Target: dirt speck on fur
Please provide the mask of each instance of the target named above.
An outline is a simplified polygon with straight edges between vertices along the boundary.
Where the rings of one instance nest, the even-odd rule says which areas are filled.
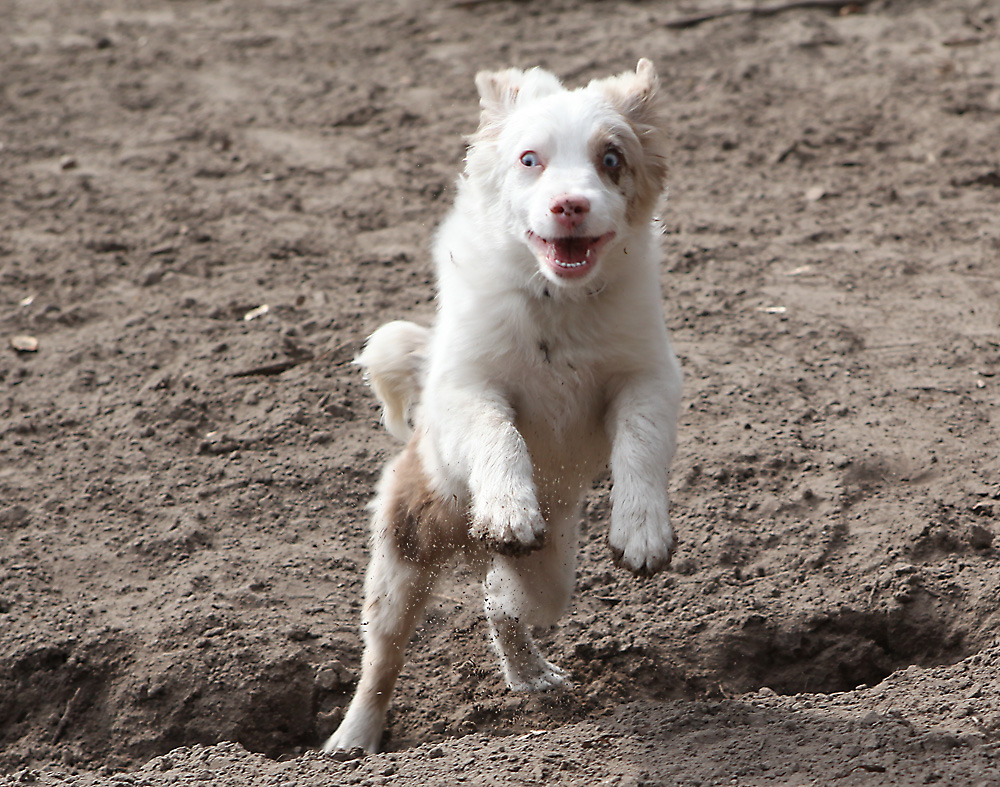
[[[207,779],[226,784],[679,784],[1000,784],[1000,585],[996,549],[1000,503],[1000,290],[997,170],[1000,159],[1000,18],[985,0],[866,3],[858,14],[803,8],[765,17],[729,16],[677,31],[667,21],[719,8],[716,3],[304,2],[37,0],[8,10],[0,38],[0,620],[0,784],[164,784]],[[380,428],[375,403],[350,361],[372,329],[392,318],[430,322],[434,310],[429,238],[446,209],[477,112],[473,73],[482,68],[541,65],[575,83],[633,66],[640,55],[656,61],[673,114],[670,196],[662,215],[664,310],[686,377],[685,405],[670,492],[680,548],[668,573],[638,581],[613,567],[607,547],[607,483],[587,500],[575,603],[559,629],[538,633],[546,652],[573,676],[573,688],[540,696],[507,693],[490,654],[478,595],[460,574],[442,584],[412,645],[380,756],[325,756],[315,749],[336,725],[357,680],[367,501],[395,442]]]

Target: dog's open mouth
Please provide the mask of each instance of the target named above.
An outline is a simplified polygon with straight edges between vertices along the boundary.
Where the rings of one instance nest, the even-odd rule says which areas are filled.
[[[536,252],[556,275],[562,278],[578,278],[587,274],[596,264],[600,250],[614,237],[614,233],[610,232],[598,237],[566,237],[551,239],[545,239],[529,231],[528,238]]]

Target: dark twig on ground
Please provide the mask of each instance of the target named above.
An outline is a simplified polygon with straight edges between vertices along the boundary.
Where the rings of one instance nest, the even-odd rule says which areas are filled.
[[[357,345],[353,340],[341,344],[334,348],[315,354],[308,350],[290,346],[289,350],[292,356],[287,359],[269,364],[257,366],[229,374],[233,378],[239,378],[255,376],[276,376],[305,362],[324,362],[335,361],[334,366],[341,367],[351,363],[351,358],[341,358],[343,351]]]
[[[753,17],[763,17],[777,15],[788,11],[804,9],[825,9],[839,11],[846,8],[859,9],[871,0],[792,0],[789,2],[767,6],[757,6],[741,8],[730,8],[677,19],[666,22],[664,26],[670,29],[686,29],[694,27],[708,21],[735,15],[747,15]]]
[[[81,692],[82,687],[77,687],[74,693],[68,702],[55,731],[52,740],[53,744],[58,743],[64,734],[69,724],[70,717],[77,705]]]

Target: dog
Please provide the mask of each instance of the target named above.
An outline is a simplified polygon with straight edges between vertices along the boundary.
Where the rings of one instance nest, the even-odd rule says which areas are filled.
[[[609,545],[616,564],[645,577],[667,567],[675,543],[668,516],[668,470],[674,451],[682,380],[663,319],[655,211],[665,190],[667,137],[658,79],[653,65],[643,58],[634,70],[569,91],[552,73],[538,69],[478,73],[481,121],[471,140],[452,211],[438,231],[434,247],[439,307],[432,330],[404,321],[389,322],[371,335],[357,361],[382,404],[385,427],[407,445],[384,469],[373,504],[371,547],[362,617],[363,661],[356,693],[324,750],[379,749],[391,695],[404,661],[405,650],[442,568],[458,553],[480,573],[485,597],[485,614],[506,683],[512,691],[540,691],[568,684],[567,674],[540,654],[529,627],[553,625],[566,609],[573,588],[581,502],[594,480],[610,465],[612,479]]]

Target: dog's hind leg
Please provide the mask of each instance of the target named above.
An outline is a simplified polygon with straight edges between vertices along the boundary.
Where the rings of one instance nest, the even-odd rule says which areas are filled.
[[[399,559],[392,544],[383,539],[373,553],[366,580],[365,603],[362,619],[364,646],[361,674],[356,692],[339,727],[322,747],[327,752],[360,748],[370,752],[378,751],[393,690],[405,659],[405,652],[410,638],[421,617],[436,576],[435,570]]]
[[[575,559],[577,536],[575,507],[571,512],[566,512],[557,520],[550,516],[550,539],[540,551],[521,557],[495,556],[484,583],[486,615],[490,626],[492,642],[498,654],[504,676],[509,688],[514,691],[539,691],[567,685],[569,681],[564,671],[551,663],[541,654],[531,634],[530,626],[551,626],[559,619],[569,602],[575,578]]]
[[[359,747],[371,752],[378,750],[392,693],[405,659],[406,647],[420,619],[448,551],[421,549],[419,554],[407,554],[408,548],[420,545],[401,541],[401,515],[412,508],[409,498],[414,492],[412,464],[415,454],[406,451],[398,460],[387,468],[382,489],[374,504],[372,551],[365,582],[365,599],[362,617],[363,652],[361,674],[355,694],[339,727],[324,745],[324,751],[347,750]],[[416,524],[407,519],[402,525]]]

